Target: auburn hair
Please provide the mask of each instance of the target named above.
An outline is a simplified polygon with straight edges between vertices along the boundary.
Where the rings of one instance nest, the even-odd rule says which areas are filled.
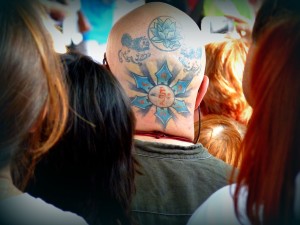
[[[236,154],[237,150],[239,149],[246,129],[245,125],[239,123],[232,118],[220,115],[214,114],[210,114],[205,116],[201,119],[201,127],[200,134],[198,142],[200,143],[214,156],[235,167],[238,167],[238,163],[235,162]],[[195,123],[195,133],[198,129],[199,124]]]
[[[216,43],[211,43],[205,46],[206,54],[206,65],[205,74],[210,78],[209,86],[206,94],[201,104],[201,111],[204,115],[211,114],[217,114],[227,116],[232,118],[246,125],[251,115],[251,108],[247,102],[243,93],[242,84],[242,78],[248,49],[248,45],[244,41],[236,39],[228,39],[230,40]]]
[[[239,154],[242,158],[240,170],[237,179],[237,184],[234,199],[236,212],[239,218],[238,205],[238,198],[244,187],[246,187],[248,194],[246,204],[246,212],[248,217],[252,224],[292,224],[295,218],[293,205],[295,196],[295,179],[300,170],[300,141],[299,137],[300,133],[300,107],[299,103],[300,89],[300,65],[299,61],[300,55],[300,17],[296,15],[295,16],[279,20],[268,27],[265,32],[257,42],[254,47],[254,55],[251,67],[251,79],[250,94],[253,101],[253,113],[248,126]]]

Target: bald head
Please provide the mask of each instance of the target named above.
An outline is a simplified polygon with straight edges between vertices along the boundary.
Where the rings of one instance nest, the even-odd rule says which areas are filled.
[[[193,139],[193,116],[197,98],[197,94],[202,82],[205,64],[205,52],[200,31],[197,25],[188,15],[174,7],[164,3],[156,2],[146,4],[132,11],[123,17],[115,24],[110,33],[108,40],[106,55],[109,66],[113,74],[118,78],[131,100],[132,105],[137,121],[137,130],[148,131],[161,131],[165,133]]]

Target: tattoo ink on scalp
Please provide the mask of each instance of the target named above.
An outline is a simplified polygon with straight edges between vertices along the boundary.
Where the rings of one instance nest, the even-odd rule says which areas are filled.
[[[119,60],[122,64],[124,60],[127,62],[131,62],[135,64],[141,65],[142,61],[143,61],[149,57],[150,57],[151,53],[149,52],[150,48],[150,43],[148,39],[144,36],[135,38],[132,38],[128,33],[124,33],[121,39],[122,49],[118,51],[118,54]]]
[[[180,48],[181,47],[181,43],[182,37],[180,33],[180,28],[173,17],[162,16],[155,19],[151,22],[148,28],[148,35],[149,39],[153,45],[154,46],[158,49],[162,51],[174,51]]]
[[[170,119],[175,119],[176,115],[174,114],[178,113],[185,116],[190,114],[185,101],[178,98],[183,99],[187,97],[187,89],[192,80],[193,79],[178,79],[174,85],[171,85],[171,82],[174,75],[170,71],[167,62],[164,62],[155,74],[156,78],[156,83],[150,76],[141,75],[131,72],[131,76],[134,78],[135,84],[135,90],[141,94],[137,95],[132,99],[131,104],[142,110],[141,114],[145,111],[149,112],[149,108],[155,107],[155,116],[161,124],[165,129]]]

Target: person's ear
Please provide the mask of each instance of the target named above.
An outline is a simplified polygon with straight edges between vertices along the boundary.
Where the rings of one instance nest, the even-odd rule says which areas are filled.
[[[203,79],[198,91],[195,104],[195,110],[199,107],[202,100],[207,91],[209,83],[209,78],[205,75],[204,75]]]

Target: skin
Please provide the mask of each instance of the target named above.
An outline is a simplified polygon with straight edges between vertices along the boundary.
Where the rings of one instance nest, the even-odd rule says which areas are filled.
[[[185,138],[192,142],[194,138],[194,111],[199,105],[207,89],[208,83],[208,78],[204,76],[205,60],[205,52],[201,33],[195,22],[183,12],[167,4],[157,2],[146,4],[132,11],[117,22],[112,29],[108,39],[106,55],[109,66],[112,72],[118,79],[128,95],[131,99],[132,106],[137,122],[136,130],[147,132],[156,131],[169,135],[173,135]],[[137,44],[139,40],[143,40],[143,48]],[[161,139],[150,138],[146,138],[157,141]],[[166,138],[160,141],[165,142]]]
[[[15,196],[22,194],[22,192],[14,186],[10,172],[10,167],[9,165],[0,170],[0,200]]]

